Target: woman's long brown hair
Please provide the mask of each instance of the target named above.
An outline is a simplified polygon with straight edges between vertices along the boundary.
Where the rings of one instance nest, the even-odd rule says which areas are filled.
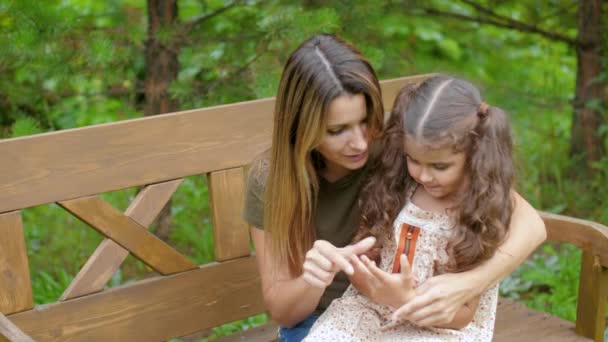
[[[361,225],[356,240],[368,235],[392,237],[393,222],[407,200],[406,195],[417,185],[408,174],[404,146],[406,135],[431,148],[452,146],[455,152],[464,152],[466,157],[464,190],[459,194],[456,204],[450,211],[455,226],[448,247],[451,262],[443,270],[452,272],[469,270],[491,257],[505,238],[514,206],[511,194],[514,176],[512,156],[512,141],[509,123],[505,112],[498,108],[485,105],[477,88],[467,81],[443,76],[434,76],[417,85],[409,85],[402,89],[397,97],[383,137],[383,154],[378,160],[368,181],[362,190],[359,203],[362,211]]]
[[[334,36],[321,34],[312,37],[297,48],[288,59],[283,71],[275,103],[273,137],[271,151],[270,164],[264,201],[264,229],[270,233],[270,242],[276,265],[287,265],[291,275],[296,276],[301,273],[305,254],[312,246],[315,239],[315,229],[312,224],[314,215],[318,190],[318,170],[323,167],[323,159],[315,150],[325,133],[325,115],[331,102],[339,96],[362,94],[366,102],[369,132],[373,136],[382,129],[384,114],[379,83],[370,63],[351,45]]]

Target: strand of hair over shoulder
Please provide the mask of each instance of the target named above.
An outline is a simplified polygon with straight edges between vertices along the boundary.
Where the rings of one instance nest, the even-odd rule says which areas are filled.
[[[327,70],[327,71],[334,82],[337,88],[342,92],[344,91],[343,87],[341,83],[338,79],[334,71],[329,62],[322,51],[320,50],[318,46],[315,46],[315,52],[319,57]]]
[[[422,130],[427,119],[431,112],[431,110],[434,106],[441,93],[446,86],[453,81],[453,79],[449,79],[444,81],[438,86],[436,90],[433,94],[426,109],[421,118],[418,124],[417,131],[417,136],[422,138]]]

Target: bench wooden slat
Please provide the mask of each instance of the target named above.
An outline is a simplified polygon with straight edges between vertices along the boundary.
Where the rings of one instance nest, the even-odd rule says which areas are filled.
[[[244,256],[250,255],[249,235],[248,226],[242,218],[242,204],[244,200],[244,168],[235,168],[211,173],[208,178],[210,201],[215,248],[215,257],[217,261],[222,261]]]
[[[598,256],[595,256],[588,252],[583,252],[581,263],[581,271],[579,281],[579,289],[577,305],[577,311],[576,330],[579,334],[593,339],[597,342],[604,342],[604,336],[605,322],[608,291],[608,268],[602,267]]]
[[[105,236],[111,239],[126,249],[143,262],[162,274],[170,274],[197,268],[195,264],[133,220],[122,213],[97,196],[91,196],[58,203],[61,206],[80,219],[85,222]]]
[[[38,341],[160,341],[187,335],[222,324],[258,314],[265,311],[260,284],[254,257],[245,257],[221,263],[207,264],[194,270],[168,276],[160,276],[117,288],[113,288],[103,292],[62,302],[41,306],[32,310],[12,315],[8,317],[25,332]]]
[[[523,342],[539,342],[543,341],[560,342],[589,341],[589,339],[576,334],[574,328],[574,323],[562,319],[548,314],[529,309],[523,305],[500,297],[499,301],[493,341],[500,342],[510,342],[514,341]]]
[[[8,212],[0,215],[0,312],[8,314],[29,309],[33,307],[33,300],[28,260],[20,211]]]
[[[258,100],[155,116],[11,139],[0,140],[0,154],[9,168],[0,168],[0,213],[19,209],[137,186],[156,183],[230,168],[241,167],[250,163],[254,157],[270,146],[271,139],[274,98]],[[405,84],[420,80],[425,75],[381,81],[386,109],[391,108],[395,92]]]
[[[4,314],[0,313],[0,341],[9,341],[30,342],[34,342],[34,340],[20,329],[7,318]]]
[[[258,153],[270,145],[273,98],[228,105],[130,120],[0,141],[0,153],[3,157],[3,162],[12,167],[0,169],[0,212],[86,196],[137,186],[156,183],[198,174],[245,165]]]
[[[110,239],[105,238],[100,244],[79,272],[60,298],[60,300],[65,300],[101,291],[129,254],[128,251]],[[124,213],[143,227],[147,227],[154,221],[158,214],[184,179],[180,179],[157,184],[149,185],[140,191]]]

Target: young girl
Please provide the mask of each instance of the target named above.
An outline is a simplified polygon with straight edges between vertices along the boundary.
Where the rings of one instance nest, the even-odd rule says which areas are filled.
[[[498,291],[497,285],[464,304],[449,323],[433,327],[421,327],[403,319],[390,306],[396,307],[414,296],[414,287],[437,274],[470,270],[492,257],[506,235],[514,205],[512,190],[513,176],[510,127],[504,112],[483,102],[478,90],[467,81],[437,75],[417,85],[403,88],[397,98],[383,138],[384,150],[361,194],[362,225],[355,240],[370,234],[376,236],[381,247],[378,255],[369,255],[379,262],[378,267],[364,255],[361,259],[369,272],[403,286],[385,294],[388,306],[375,303],[360,294],[351,286],[340,299],[335,300],[313,326],[305,341],[391,341],[404,340],[427,341],[491,341],[494,324]],[[409,274],[410,263],[414,280]]]

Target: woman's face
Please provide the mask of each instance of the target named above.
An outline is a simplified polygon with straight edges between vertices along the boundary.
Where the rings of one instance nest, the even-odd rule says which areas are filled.
[[[317,150],[323,157],[327,168],[322,172],[322,176],[331,181],[336,180],[346,175],[352,171],[360,168],[364,166],[368,159],[368,148],[369,138],[367,126],[367,112],[365,98],[361,93],[354,95],[343,95],[334,99],[329,105],[326,120],[326,131]]]

